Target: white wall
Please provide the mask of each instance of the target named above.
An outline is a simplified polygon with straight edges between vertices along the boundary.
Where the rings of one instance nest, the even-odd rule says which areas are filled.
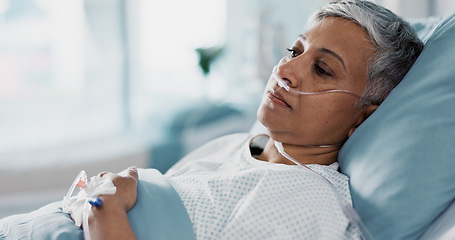
[[[455,0],[377,0],[375,2],[380,4],[396,13],[401,16],[405,18],[423,18],[431,16],[441,16],[452,10],[452,12],[455,8]]]
[[[435,14],[433,15],[438,15],[438,16],[446,14],[450,12],[455,12],[455,1],[453,0],[437,0],[433,1],[436,2],[435,10]]]

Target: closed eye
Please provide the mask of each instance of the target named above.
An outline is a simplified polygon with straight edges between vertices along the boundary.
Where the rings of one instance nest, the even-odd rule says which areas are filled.
[[[313,67],[313,71],[318,75],[322,77],[333,77],[332,71],[324,62],[320,61],[318,61]],[[286,48],[287,51],[290,52],[290,57],[293,58],[294,58],[298,57],[301,53],[302,52],[294,47],[292,48]],[[323,65],[325,66],[321,66],[321,64]]]
[[[332,75],[319,65],[317,64],[314,65],[314,70],[316,73],[317,74],[321,76],[328,76],[332,77]]]

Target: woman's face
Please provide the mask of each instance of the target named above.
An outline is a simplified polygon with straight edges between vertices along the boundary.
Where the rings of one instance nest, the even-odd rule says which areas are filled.
[[[316,92],[335,89],[346,90],[361,95],[366,87],[368,63],[375,53],[374,46],[360,26],[351,21],[335,17],[326,17],[308,31],[298,37],[298,38],[290,49],[290,54],[282,59],[277,65],[276,72],[279,77],[289,83],[289,87],[306,92]],[[337,144],[345,141],[356,128],[368,116],[370,107],[356,108],[357,97],[348,94],[338,93],[331,93],[315,95],[299,95],[289,92],[278,86],[277,82],[270,78],[258,111],[258,119],[267,128],[272,139],[289,144],[304,145],[314,145]]]

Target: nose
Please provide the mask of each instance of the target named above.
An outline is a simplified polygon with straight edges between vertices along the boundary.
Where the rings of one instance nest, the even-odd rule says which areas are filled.
[[[300,85],[302,81],[302,74],[304,70],[304,66],[300,59],[296,58],[289,60],[285,56],[274,69],[277,76],[281,79],[291,88],[299,88]]]

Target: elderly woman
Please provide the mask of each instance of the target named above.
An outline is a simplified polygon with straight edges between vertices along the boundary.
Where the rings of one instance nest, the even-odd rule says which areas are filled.
[[[388,10],[367,1],[342,1],[329,4],[315,13],[309,21],[308,30],[299,36],[289,50],[289,55],[283,58],[274,69],[266,88],[258,113],[258,120],[268,129],[268,135],[250,137],[246,134],[236,134],[217,139],[190,154],[168,171],[166,175],[180,196],[190,217],[197,239],[328,239],[359,238],[359,231],[342,212],[339,202],[341,198],[350,204],[350,197],[347,177],[338,171],[337,158],[340,148],[356,129],[384,100],[389,93],[402,79],[421,52],[423,45],[409,25],[403,20]],[[137,168],[131,167],[126,177],[117,176],[113,179],[117,189],[116,194],[101,196],[105,203],[102,208],[92,207],[89,222],[92,239],[131,239],[135,238],[125,213],[134,206],[136,200]]]

